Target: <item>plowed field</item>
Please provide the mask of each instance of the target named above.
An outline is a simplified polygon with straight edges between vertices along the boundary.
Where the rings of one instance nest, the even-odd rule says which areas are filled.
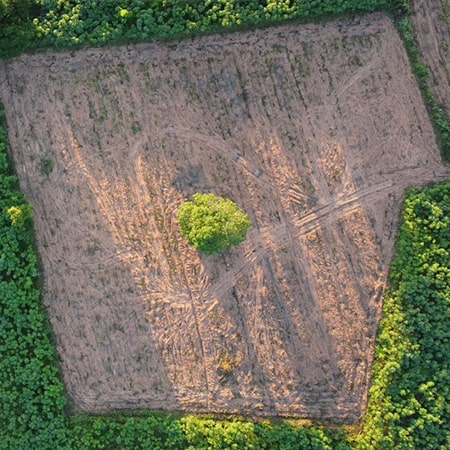
[[[428,117],[401,42],[389,18],[375,15],[319,25],[291,25],[244,33],[208,36],[185,41],[23,56],[0,65],[0,97],[6,108],[12,153],[23,189],[35,209],[34,217],[44,277],[44,301],[52,324],[68,391],[77,409],[88,411],[142,407],[164,409],[357,420],[364,409],[383,291],[392,252],[400,203],[405,187],[449,178],[449,170],[443,168]],[[217,256],[204,256],[188,246],[177,230],[176,210],[193,192],[210,192],[230,198],[249,214],[252,224],[246,242]]]

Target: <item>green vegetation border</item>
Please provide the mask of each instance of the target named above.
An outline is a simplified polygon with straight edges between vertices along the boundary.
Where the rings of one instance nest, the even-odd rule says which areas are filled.
[[[26,205],[26,201],[8,164],[6,153],[6,131],[3,123],[0,132],[0,352],[0,449],[77,449],[149,448],[232,449],[349,449],[350,442],[342,430],[336,433],[320,428],[295,427],[286,422],[252,422],[241,419],[219,420],[188,415],[179,417],[149,413],[121,414],[105,417],[65,415],[66,398],[50,333],[40,299],[37,259],[33,244],[32,224],[28,219],[23,226],[13,226],[7,209]],[[444,332],[448,327],[449,314],[448,259],[450,232],[448,221],[450,187],[448,183],[428,190],[413,190],[407,195],[397,249],[397,257],[392,264],[390,280],[392,286],[385,296],[384,317],[380,326],[370,399],[363,434],[352,439],[351,447],[364,449],[421,448],[450,448],[448,373],[449,341]],[[78,42],[66,42],[70,29],[70,16],[62,17],[68,11],[74,11],[77,2],[67,0],[58,2],[60,17],[54,16],[58,27],[52,29],[51,7],[56,1],[42,0],[37,2],[25,1],[31,8],[27,17],[22,13],[18,22],[1,16],[0,41],[3,57],[43,46],[87,45],[152,38],[170,37],[265,24],[292,19],[306,19],[387,9],[391,12],[409,12],[407,1],[313,0],[295,1],[245,1],[207,0],[203,2],[159,0],[134,2],[134,7],[148,8],[150,2],[158,15],[153,32],[133,33],[140,28],[138,14],[128,14],[130,1],[123,1],[118,12],[118,31],[110,33],[111,25],[97,26]],[[414,40],[408,16],[403,14],[397,22],[432,118],[444,157],[450,159],[449,121],[444,109],[437,105],[427,83],[428,71],[420,62],[420,53]],[[212,20],[200,26],[192,26],[189,14],[202,13],[197,5],[216,7]],[[49,32],[38,38],[36,28],[50,13]],[[229,3],[257,11],[242,18]],[[103,24],[110,22],[104,11],[99,16]],[[184,20],[184,26],[174,27],[177,18]],[[105,9],[115,1],[98,2]],[[170,20],[164,23],[163,6]],[[32,24],[33,10],[39,13]]]
[[[385,294],[383,307],[384,317],[380,321],[371,389],[362,435],[356,438],[357,448],[386,450],[395,449],[422,449],[442,450],[450,448],[450,218],[450,181],[442,184],[420,188],[412,188],[407,192],[402,211],[402,218],[396,244],[396,254],[391,264],[389,278],[389,288]]]
[[[6,131],[3,108],[0,111],[0,356],[0,449],[50,448],[51,443],[63,441],[68,432],[63,412],[66,401],[53,343],[40,298],[40,289],[37,254],[34,247],[32,224],[30,218],[15,226],[8,211],[12,207],[22,207],[27,205],[25,197],[19,189],[17,177],[13,173],[8,162]]]
[[[1,57],[22,53],[26,49],[35,49],[41,47],[70,47],[84,45],[97,45],[153,39],[178,38],[214,31],[233,30],[271,24],[288,20],[310,20],[322,17],[337,17],[335,15],[363,13],[382,9],[397,12],[402,6],[405,0],[148,0],[104,0],[100,2],[88,0],[3,0],[0,3],[0,25]]]

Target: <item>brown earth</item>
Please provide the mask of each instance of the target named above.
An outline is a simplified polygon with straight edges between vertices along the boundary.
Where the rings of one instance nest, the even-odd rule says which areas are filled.
[[[35,226],[45,279],[44,299],[54,331],[68,391],[78,409],[86,411],[141,407],[181,410],[306,417],[352,421],[359,418],[364,409],[383,290],[393,247],[400,204],[405,187],[450,177],[441,163],[431,126],[401,42],[388,17],[375,15],[320,25],[291,25],[254,32],[210,36],[179,42],[21,56],[0,66],[0,96],[7,110],[11,149],[23,189],[35,209]],[[218,255],[205,257],[187,245],[177,230],[176,208],[196,190],[233,198],[250,216],[253,225],[244,244]]]
[[[426,64],[430,71],[430,75],[429,83],[438,103],[445,107],[448,113],[450,110],[450,0],[414,0],[412,3],[412,22],[415,32],[415,36],[421,50],[421,60]]]

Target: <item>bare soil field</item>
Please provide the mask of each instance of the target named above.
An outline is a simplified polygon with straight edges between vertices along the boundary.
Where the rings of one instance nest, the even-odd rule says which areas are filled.
[[[185,41],[23,56],[0,65],[0,97],[6,108],[12,155],[24,190],[32,205],[44,277],[44,299],[54,331],[67,389],[77,410],[96,412],[116,408],[144,408],[332,419],[356,421],[364,410],[383,291],[393,247],[400,204],[405,187],[450,178],[450,171],[442,165],[430,124],[404,50],[390,19],[380,14],[317,25],[290,25],[252,32],[209,36]],[[206,257],[187,245],[177,229],[176,210],[193,192],[210,192],[230,198],[249,214],[252,224],[246,242],[218,255]]]
[[[437,100],[441,105],[445,106],[446,110],[450,113],[450,0],[416,0],[412,2],[412,20],[415,31],[415,36],[422,52],[421,58],[430,70],[430,85]]]

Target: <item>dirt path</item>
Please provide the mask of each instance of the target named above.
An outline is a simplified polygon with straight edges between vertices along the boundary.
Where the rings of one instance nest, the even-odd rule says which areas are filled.
[[[285,26],[249,33],[207,37],[169,44],[151,43],[128,47],[20,57],[0,66],[0,97],[6,108],[13,156],[25,194],[34,206],[38,244],[45,276],[45,301],[56,336],[68,390],[78,409],[90,411],[137,407],[304,417],[355,421],[364,409],[381,298],[394,243],[399,207],[406,186],[449,179],[450,173],[441,163],[431,127],[402,45],[389,19],[379,14],[363,18],[320,25]],[[176,214],[178,206],[197,190],[230,197],[251,216],[252,226],[244,244],[218,255],[205,257],[190,248],[178,233]]]

